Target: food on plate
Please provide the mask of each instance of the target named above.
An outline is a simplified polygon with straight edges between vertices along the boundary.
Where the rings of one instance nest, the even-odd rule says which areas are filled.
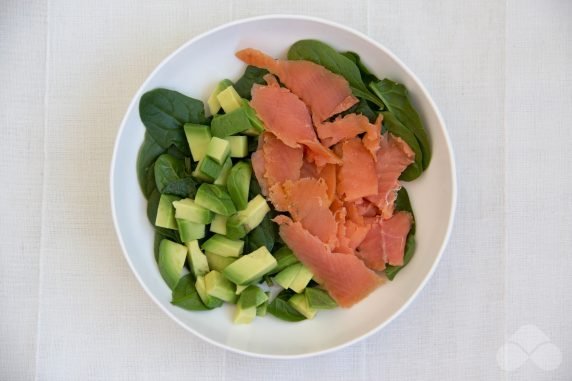
[[[155,253],[159,273],[172,292],[172,305],[192,311],[209,310],[234,303],[233,321],[238,324],[250,323],[258,316],[269,314],[286,321],[294,322],[314,318],[321,309],[348,308],[364,299],[386,281],[391,281],[410,262],[415,250],[415,220],[408,194],[401,181],[414,181],[429,166],[431,151],[428,136],[404,86],[388,79],[379,80],[353,52],[339,52],[321,41],[301,40],[291,46],[285,59],[276,59],[252,47],[238,51],[235,56],[248,65],[243,76],[236,81],[224,79],[214,85],[207,102],[208,114],[203,102],[172,90],[159,88],[146,92],[140,99],[139,112],[146,131],[137,161],[137,172],[142,191],[148,201],[147,214],[155,230]]]

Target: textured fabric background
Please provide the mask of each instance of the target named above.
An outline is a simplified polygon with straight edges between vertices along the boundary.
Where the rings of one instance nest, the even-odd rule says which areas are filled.
[[[156,379],[227,380],[572,380],[572,152],[572,2],[565,0],[491,0],[477,1],[440,0],[268,1],[242,0],[205,1],[191,0],[141,1],[2,0],[0,6],[0,177],[3,190],[0,203],[0,380],[92,380]],[[260,360],[230,353],[199,340],[164,316],[137,283],[121,253],[111,222],[108,188],[108,173],[114,138],[131,97],[153,68],[169,53],[195,35],[230,20],[269,13],[307,14],[334,20],[365,32],[392,50],[420,77],[441,109],[454,145],[459,174],[459,202],[451,242],[435,275],[409,309],[384,330],[363,342],[330,355],[295,361]],[[497,360],[498,349],[523,325],[543,332],[557,350],[550,355],[530,347],[532,359],[517,369],[506,372]]]

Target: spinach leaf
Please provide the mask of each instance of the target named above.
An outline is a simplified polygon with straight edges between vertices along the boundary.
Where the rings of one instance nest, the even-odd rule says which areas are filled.
[[[256,151],[258,147],[259,137],[257,136],[253,137],[248,137],[248,153],[251,154]]]
[[[362,78],[365,83],[368,84],[373,81],[380,81],[367,67],[361,60],[360,56],[356,53],[351,51],[346,52],[340,53],[355,63],[359,70]]]
[[[409,263],[415,251],[416,245],[415,234],[410,233],[407,237],[406,246],[405,244],[404,262],[402,266],[396,266],[388,265],[384,271],[389,280],[393,280],[398,273],[403,268]]]
[[[377,117],[377,113],[373,111],[369,103],[364,99],[360,99],[358,103],[353,106],[349,109],[340,114],[344,116],[352,113],[361,114],[367,117],[371,123],[375,123]],[[333,117],[334,118],[337,116]]]
[[[298,41],[291,46],[288,52],[288,60],[307,60],[323,66],[332,72],[341,75],[348,81],[354,95],[372,102],[381,108],[383,107],[383,103],[373,94],[370,91],[363,81],[358,66],[350,59],[338,52],[330,46],[320,41],[308,39],[310,40],[302,40]]]
[[[405,211],[411,213],[413,220],[412,225],[407,237],[404,255],[404,262],[402,266],[396,266],[388,265],[385,270],[384,270],[389,280],[393,280],[399,271],[409,263],[414,254],[416,246],[415,235],[416,226],[415,222],[415,218],[408,194],[407,189],[403,187],[398,191],[395,203],[395,211]]]
[[[260,194],[261,194],[261,189],[259,184],[256,178],[256,176],[251,176],[250,184],[249,189],[249,197],[248,195],[249,200]]]
[[[417,112],[411,103],[407,89],[401,84],[392,81],[387,79],[378,82],[370,83],[370,87],[377,96],[384,102],[386,107],[396,118],[400,122],[408,129],[412,131],[418,141],[422,154],[422,170],[427,168],[431,159],[431,147],[427,133]]]
[[[243,98],[250,100],[251,98],[251,90],[254,84],[267,84],[263,78],[264,75],[268,74],[268,70],[259,68],[252,66],[247,66],[247,67],[242,77],[238,79],[234,85],[234,87],[238,94]]]
[[[198,184],[196,180],[187,172],[184,160],[177,159],[169,154],[162,154],[156,161],[154,167],[154,171],[157,190],[161,193],[175,195],[181,197],[194,197],[196,193]]]
[[[180,279],[175,287],[172,292],[172,304],[187,310],[197,311],[210,309],[206,307],[201,300],[195,287],[195,281],[191,273],[189,273]]]
[[[261,223],[246,236],[245,241],[245,251],[248,252],[254,251],[262,246],[266,246],[266,247],[271,253],[273,249],[278,235],[277,224],[271,221],[271,213],[267,213]]]
[[[296,293],[290,290],[282,290],[276,297],[268,306],[267,312],[278,318],[282,320],[293,322],[301,321],[307,319],[293,307],[288,303],[288,299]]]
[[[415,161],[405,169],[405,171],[401,174],[400,179],[404,181],[411,181],[420,176],[423,170],[422,163],[422,159],[423,157],[421,149],[415,135],[408,129],[390,112],[386,111],[387,112],[382,112],[383,116],[383,126],[392,134],[404,140],[415,153]]]
[[[153,165],[158,156],[165,152],[164,148],[157,144],[155,140],[146,132],[145,135],[144,140],[139,150],[136,167],[137,167],[137,174],[140,187],[145,197],[148,198],[155,187],[155,183]]]
[[[155,226],[157,211],[161,195],[161,193],[156,189],[154,189],[149,196],[147,206],[147,215],[148,219],[152,226]]]
[[[307,287],[305,290],[305,294],[309,307],[316,309],[333,309],[338,306],[336,302],[331,297],[328,292],[320,288],[315,287],[309,288]]]
[[[190,153],[183,127],[184,123],[192,122],[198,124],[205,124],[208,120],[206,117],[203,102],[186,96],[178,92],[165,89],[156,89],[143,94],[140,100],[139,107],[140,117],[148,132],[159,145],[166,149],[173,145],[186,155]]]

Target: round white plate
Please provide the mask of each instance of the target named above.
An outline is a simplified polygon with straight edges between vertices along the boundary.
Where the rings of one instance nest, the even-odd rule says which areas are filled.
[[[276,15],[253,18],[229,23],[194,38],[166,58],[152,73],[134,96],[118,133],[111,165],[111,199],[114,223],[125,257],[142,286],[165,313],[187,330],[212,343],[236,352],[257,356],[277,358],[294,358],[326,353],[354,343],[384,327],[407,307],[431,276],[446,245],[451,229],[456,201],[456,184],[453,154],[444,123],[432,99],[414,74],[396,57],[377,42],[358,32],[331,22],[309,17]],[[309,38],[321,40],[340,50],[356,51],[379,78],[387,77],[402,83],[407,87],[429,133],[432,142],[433,156],[430,167],[420,178],[406,185],[410,195],[417,221],[417,250],[411,262],[392,282],[388,282],[364,300],[350,309],[322,310],[315,319],[298,323],[283,322],[271,316],[257,318],[251,325],[233,325],[232,320],[232,305],[207,312],[191,312],[170,305],[171,292],[159,274],[153,252],[153,230],[146,217],[146,202],[139,188],[136,172],[136,158],[145,130],[138,114],[139,99],[144,92],[159,87],[173,89],[204,101],[218,81],[224,78],[237,79],[246,66],[233,56],[237,50],[248,47],[257,48],[276,57],[284,57],[289,46],[297,40]]]

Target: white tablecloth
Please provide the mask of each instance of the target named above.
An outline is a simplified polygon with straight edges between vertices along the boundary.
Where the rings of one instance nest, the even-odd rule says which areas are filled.
[[[2,190],[0,203],[0,380],[156,379],[230,380],[572,380],[572,177],[570,173],[572,130],[572,2],[566,0],[404,1],[353,0],[285,1],[226,0],[217,2],[192,0],[144,1],[3,0],[0,5],[0,171]],[[367,340],[330,355],[295,361],[262,360],[230,353],[199,340],[166,318],[139,286],[122,255],[111,222],[108,188],[109,165],[115,136],[130,99],[147,75],[169,53],[196,34],[230,20],[268,13],[290,13],[314,15],[338,21],[369,34],[401,57],[427,86],[443,113],[455,148],[459,179],[459,205],[452,239],[434,276],[410,308],[388,327]],[[505,344],[507,362],[497,361]]]

